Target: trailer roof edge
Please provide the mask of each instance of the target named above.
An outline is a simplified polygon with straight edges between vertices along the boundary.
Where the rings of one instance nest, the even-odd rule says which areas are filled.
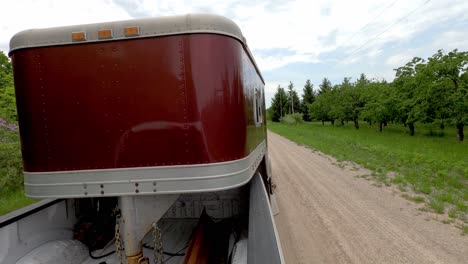
[[[22,31],[15,34],[10,41],[9,57],[16,50],[39,47],[79,44],[132,39],[139,38],[202,33],[216,34],[228,36],[236,39],[242,43],[262,80],[264,82],[263,77],[247,44],[246,40],[237,24],[232,20],[222,16],[210,14],[186,14],[188,15],[171,16],[137,19],[109,22],[58,27],[38,29],[31,29]],[[101,30],[111,30],[112,38],[100,38],[97,33]],[[124,28],[138,27],[138,34],[131,36],[125,34]],[[84,32],[82,41],[74,41],[72,38],[72,32]]]

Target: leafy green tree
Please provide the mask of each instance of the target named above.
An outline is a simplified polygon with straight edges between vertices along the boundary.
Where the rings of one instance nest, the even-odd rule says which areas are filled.
[[[288,106],[288,96],[284,89],[279,85],[278,84],[277,90],[273,98],[272,99],[271,107],[272,115],[271,113],[273,123],[274,122],[280,122],[283,116],[287,114]]]
[[[392,93],[391,86],[387,83],[383,81],[381,82],[377,81],[375,82],[371,82],[367,84],[365,104],[362,108],[361,117],[366,120],[377,123],[379,128],[379,131],[382,132],[383,126],[387,124],[387,122],[392,121],[395,117],[395,106],[396,102],[394,97],[392,97]]]
[[[417,104],[417,100],[416,93],[421,80],[416,80],[416,74],[419,69],[424,66],[425,60],[418,57],[415,57],[404,66],[395,69],[396,75],[393,84],[395,88],[393,96],[394,95],[397,101],[397,110],[398,108],[396,119],[409,127],[411,137],[415,134],[415,129],[414,125],[420,118],[420,112],[416,106]]]
[[[331,82],[326,78],[324,78],[319,86],[318,94],[314,103],[309,106],[309,114],[322,122],[323,125],[325,121],[331,121],[333,126],[336,118],[336,113],[337,113],[336,109],[332,107],[333,105],[336,92],[335,93]]]
[[[341,84],[335,85],[332,90],[326,93],[330,97],[328,101],[330,111],[328,116],[333,124],[333,120],[336,119],[340,121],[343,126],[345,121],[352,120],[357,130],[359,127],[359,117],[361,109],[364,103],[362,100],[361,89],[358,89],[356,85],[351,82],[351,77],[345,77]]]
[[[9,122],[17,122],[16,102],[14,90],[13,85],[13,81],[12,66],[8,58],[4,53],[0,51],[0,118],[4,119]]]
[[[332,92],[330,91],[317,96],[315,102],[309,105],[309,111],[310,115],[314,117],[314,119],[316,119],[322,121],[323,126],[325,121],[331,121],[333,125],[334,124],[334,120],[332,116],[331,115],[331,108],[333,97]]]
[[[464,133],[463,129],[468,120],[468,103],[467,80],[468,52],[460,52],[456,49],[446,54],[441,50],[428,59],[427,63],[418,74],[419,79],[426,79],[426,85],[427,89],[420,91],[420,97],[424,100],[420,100],[419,103],[425,114],[431,121],[436,120],[443,125],[446,120],[457,128],[457,137],[459,141],[464,141]]]
[[[468,119],[467,84],[466,80],[468,60],[468,52],[459,52],[455,50],[447,54],[440,50],[426,61],[419,58],[415,58],[404,66],[397,69],[396,77],[394,83],[396,90],[396,95],[399,99],[398,107],[400,120],[410,126],[410,134],[414,135],[414,122],[419,121],[426,123],[438,124],[443,129],[446,122],[456,127],[458,140],[464,141],[464,133],[463,129]]]
[[[335,120],[339,120],[342,126],[344,125],[344,121],[347,120],[348,114],[348,110],[347,108],[349,103],[346,97],[346,89],[348,89],[347,85],[350,85],[346,81],[346,77],[344,85],[340,84],[334,86],[332,90],[326,93],[325,97],[329,99],[327,101],[330,110],[328,116],[333,125]]]
[[[309,79],[308,79],[305,84],[303,90],[302,100],[301,105],[303,116],[304,121],[312,121],[312,117],[310,114],[309,109],[309,105],[315,102],[315,93],[313,89],[313,85],[310,81]]]
[[[346,97],[349,103],[348,112],[349,119],[352,120],[356,129],[359,129],[359,120],[361,117],[361,113],[366,103],[366,98],[365,94],[368,89],[368,82],[364,82],[360,79],[348,89]]]
[[[10,123],[13,123],[17,121],[17,116],[16,101],[14,88],[11,86],[3,88],[0,88],[0,118],[6,119],[5,120]]]
[[[0,52],[0,89],[3,88],[14,85],[13,84],[12,71],[12,66],[7,56],[1,51]]]

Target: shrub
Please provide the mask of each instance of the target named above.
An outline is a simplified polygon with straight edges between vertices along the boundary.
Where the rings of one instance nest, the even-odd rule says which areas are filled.
[[[281,120],[281,122],[287,124],[291,125],[295,125],[299,124],[303,122],[303,114],[299,113],[295,113],[293,114],[289,114],[284,116]]]

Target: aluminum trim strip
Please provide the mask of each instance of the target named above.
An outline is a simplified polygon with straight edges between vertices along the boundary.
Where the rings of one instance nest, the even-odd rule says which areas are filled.
[[[225,190],[243,185],[249,182],[266,153],[266,143],[264,139],[247,157],[238,160],[218,163],[174,166],[146,167],[114,169],[47,172],[24,172],[25,192],[26,196],[37,198],[56,198],[89,197],[132,195],[155,194],[188,193]]]

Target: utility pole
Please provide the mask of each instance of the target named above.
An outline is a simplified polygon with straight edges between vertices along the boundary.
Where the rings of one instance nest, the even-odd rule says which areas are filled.
[[[279,93],[280,97],[280,119],[282,119],[282,98],[281,93]]]
[[[294,105],[293,90],[294,87],[292,82],[290,80],[290,83],[288,87],[289,91],[289,93],[291,100],[291,104],[290,113],[293,114],[294,114]]]
[[[294,113],[294,105],[293,96],[292,89],[290,93],[291,101],[291,109],[293,115]]]
[[[291,97],[291,111],[290,113],[294,114],[294,97],[292,95],[293,93],[292,92],[294,91],[290,90],[289,93],[289,97]]]

